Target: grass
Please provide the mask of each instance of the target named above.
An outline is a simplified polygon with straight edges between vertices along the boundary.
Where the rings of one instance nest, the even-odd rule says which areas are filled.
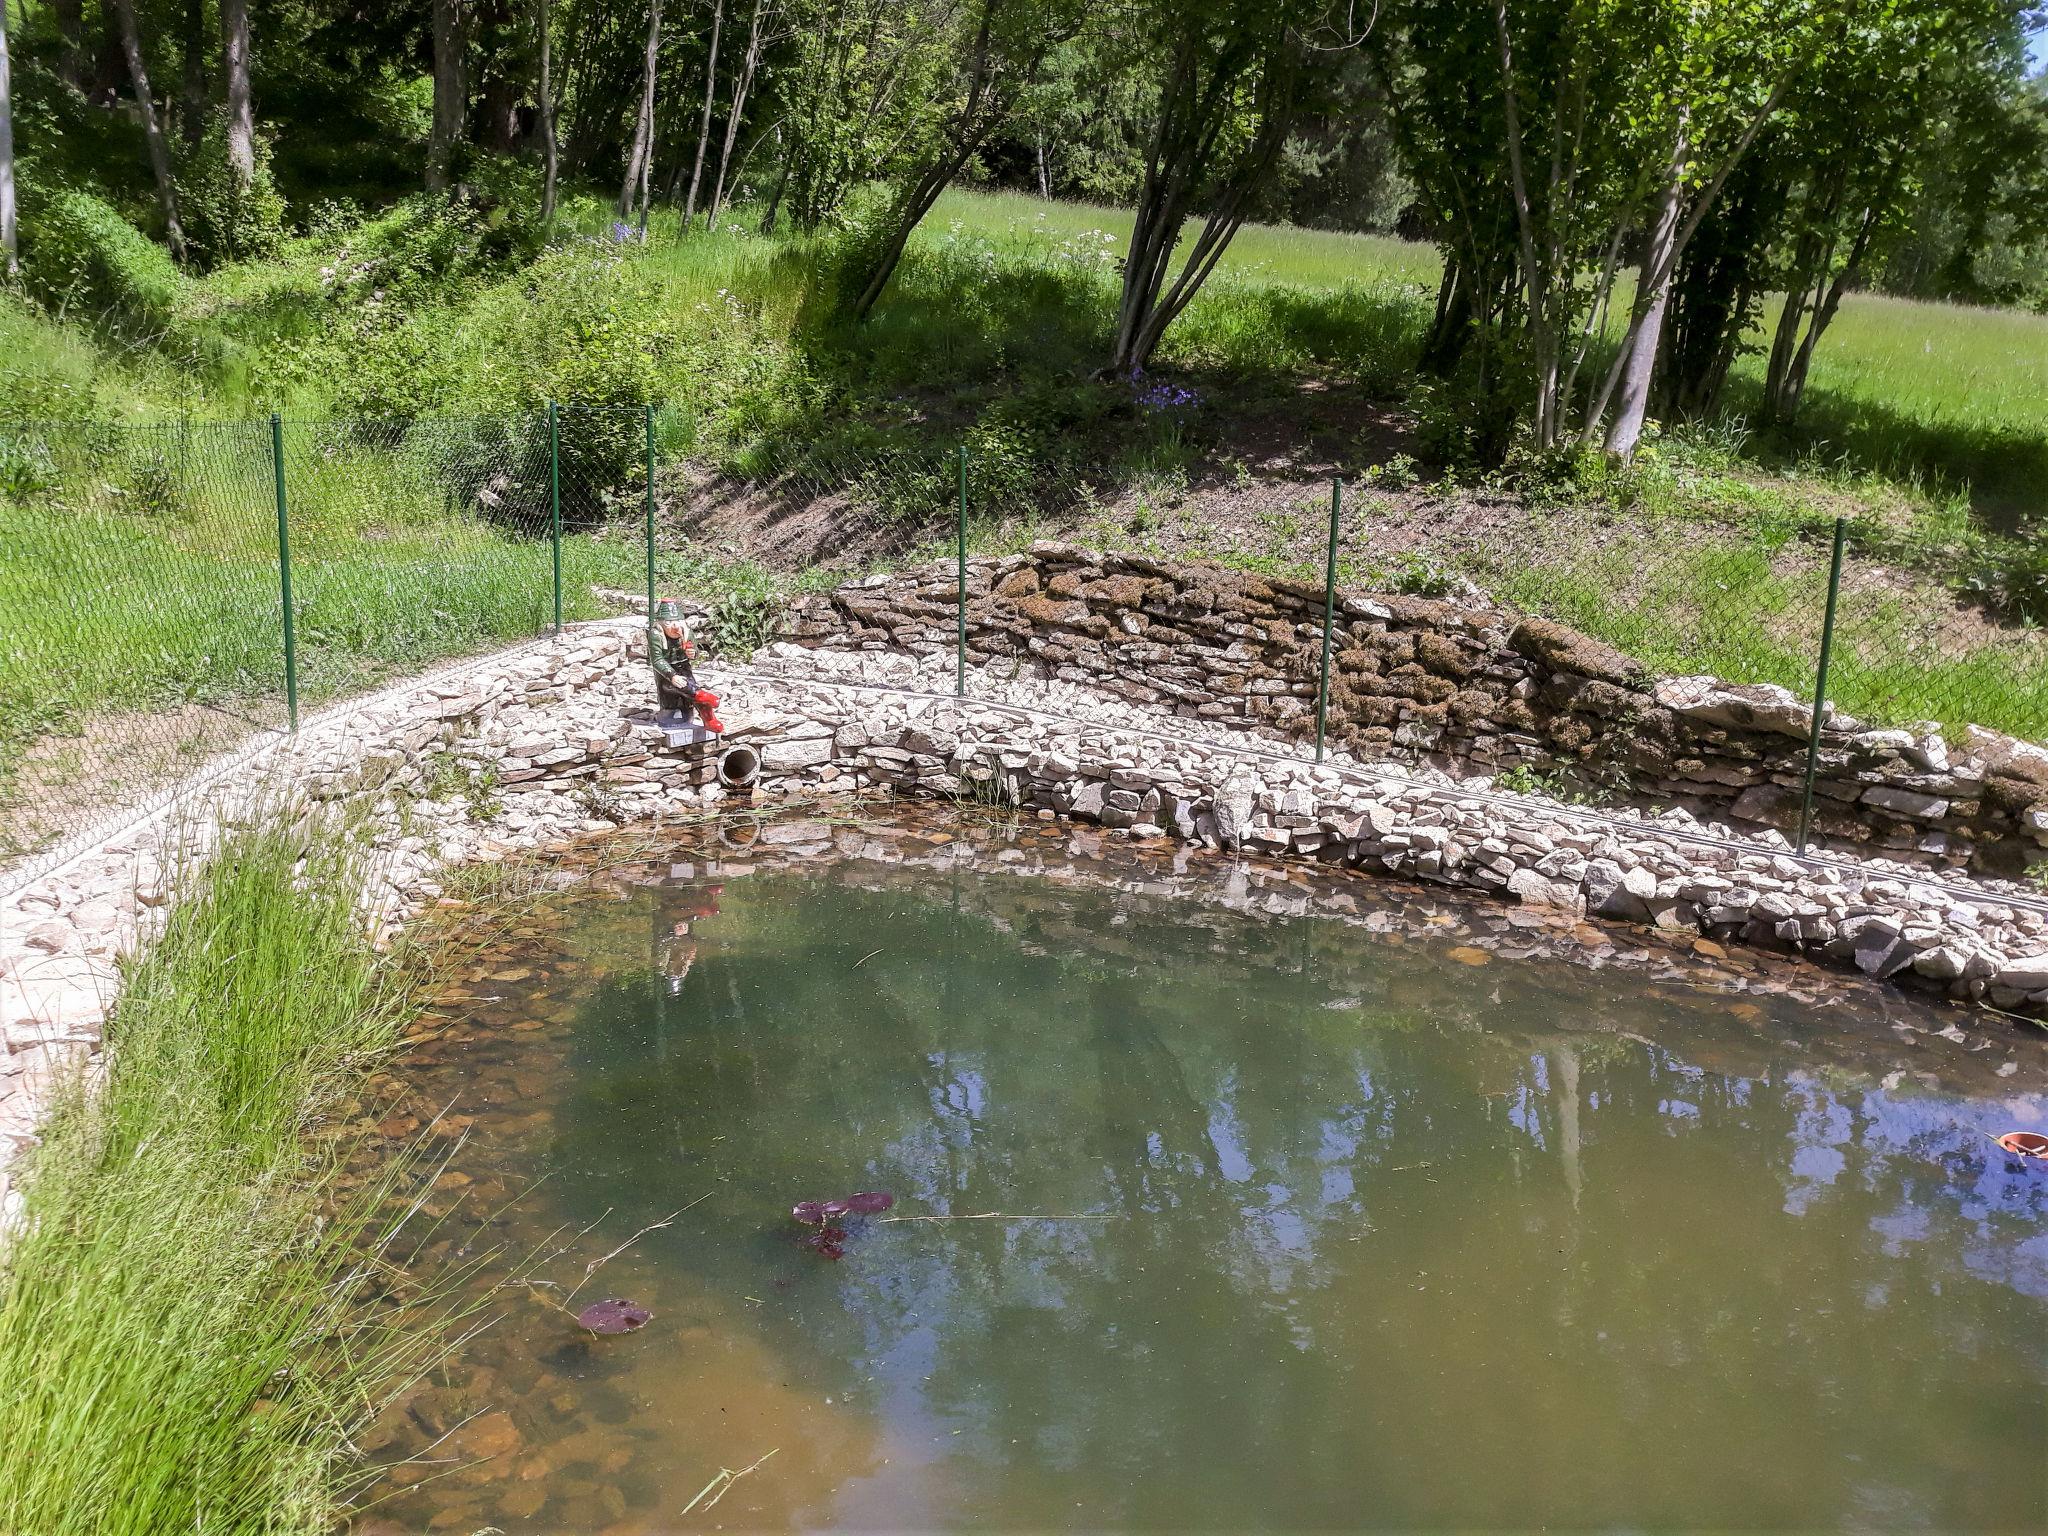
[[[344,839],[303,836],[282,816],[236,838],[184,881],[163,938],[132,968],[110,1028],[105,1080],[90,1094],[76,1083],[60,1099],[26,1177],[23,1225],[0,1250],[0,1529],[24,1534],[331,1531],[357,1476],[351,1438],[435,1353],[435,1328],[380,1298],[387,1286],[380,1254],[393,1238],[385,1184],[344,1192],[340,1142],[314,1143],[307,1132],[340,1110],[359,1072],[393,1045],[406,993],[373,954],[353,905],[357,869]]]
[[[955,495],[954,445],[968,443],[972,505],[1010,523],[1034,508],[1054,525],[1140,498],[1121,537],[1142,539],[1188,483],[1246,448],[1244,430],[1322,441],[1332,431],[1302,407],[1305,382],[1399,402],[1430,309],[1438,263],[1430,247],[1392,239],[1252,225],[1169,336],[1158,366],[1204,397],[1191,412],[1150,414],[1088,376],[1106,354],[1127,213],[1012,194],[953,190],[929,219],[870,324],[851,331],[829,313],[832,241],[759,236],[747,213],[681,239],[664,209],[648,247],[611,245],[600,199],[570,198],[560,246],[529,265],[470,262],[431,280],[410,276],[407,224],[398,215],[192,281],[168,335],[136,341],[49,319],[0,294],[0,415],[58,419],[57,448],[0,434],[0,667],[0,804],[22,795],[21,749],[105,714],[219,705],[267,722],[282,717],[282,644],[266,410],[284,408],[302,690],[308,704],[341,697],[401,671],[539,631],[554,618],[540,403],[660,401],[658,453],[778,487],[793,512],[823,493],[857,509],[871,527],[928,523]],[[1859,596],[1839,685],[1875,716],[2044,729],[2032,639],[1970,618],[1943,588],[2004,590],[2002,571],[2043,566],[2007,529],[2031,517],[2048,482],[2048,318],[1853,295],[1818,353],[1803,435],[1770,443],[1731,429],[1675,435],[1624,475],[1589,466],[1557,507],[1552,609],[1652,662],[1797,685],[1811,670],[1812,560],[1788,594],[1780,567],[1845,511],[1856,518],[1855,561],[1880,559],[1911,573],[1910,594],[1963,621],[1937,632],[1910,604]],[[639,589],[637,415],[584,414],[564,427],[564,617],[593,615],[592,584]],[[665,560],[664,583],[693,585],[715,601],[736,645],[755,639],[769,581],[737,546]],[[1407,467],[1401,450],[1368,433],[1330,449],[1356,476]],[[181,409],[252,419],[247,426],[99,427]],[[1646,536],[1629,570],[1614,571],[1600,523],[1617,515]],[[369,250],[388,266],[375,293],[332,276]],[[1510,571],[1492,587],[1535,600],[1535,573]],[[376,420],[341,430],[317,422],[329,412]],[[1757,358],[1743,359],[1734,388],[1753,391]],[[1708,589],[1725,612],[1705,616],[1691,594]],[[1279,537],[1268,563],[1303,556]]]

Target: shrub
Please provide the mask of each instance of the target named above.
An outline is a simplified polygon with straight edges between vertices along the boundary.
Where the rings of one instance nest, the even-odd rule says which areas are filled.
[[[169,328],[186,282],[166,251],[130,224],[108,203],[88,192],[66,188],[37,201],[24,220],[22,231],[23,278],[32,292],[54,310],[86,313],[110,329],[137,336],[158,336]]]
[[[223,108],[210,115],[200,141],[184,165],[179,178],[180,211],[186,239],[194,258],[205,267],[273,254],[283,239],[285,203],[272,178],[270,139],[260,134],[254,139],[254,174],[245,186],[233,171],[228,158],[227,114]]]

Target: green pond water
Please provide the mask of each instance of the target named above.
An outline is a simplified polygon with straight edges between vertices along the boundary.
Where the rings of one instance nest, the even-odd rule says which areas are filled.
[[[1353,881],[1354,922],[1307,922],[1200,900],[1235,879],[1220,862],[1167,894],[1016,875],[966,856],[946,872],[838,862],[653,871],[572,899],[510,938],[445,1005],[446,1032],[419,1051],[419,1091],[475,1119],[457,1167],[467,1210],[497,1213],[464,1241],[522,1255],[486,1332],[393,1431],[394,1457],[449,1429],[374,1516],[404,1529],[504,1530],[1617,1528],[2042,1529],[2048,1506],[2048,1173],[2001,1156],[1982,1133],[2042,1124],[2040,1081],[1899,1041],[1921,1009],[1867,988],[1832,1008],[1790,997],[1503,948]],[[890,1218],[1003,1214],[1002,1220],[850,1220],[840,1262],[802,1248],[791,1204],[875,1189],[894,1194]],[[652,1309],[641,1332],[591,1339],[563,1311],[612,1295]],[[587,1278],[586,1266],[679,1209]]]

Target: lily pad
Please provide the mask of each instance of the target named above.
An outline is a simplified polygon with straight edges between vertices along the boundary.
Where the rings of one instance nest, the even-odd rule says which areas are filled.
[[[649,1310],[625,1299],[611,1298],[592,1303],[576,1315],[579,1324],[593,1333],[604,1335],[614,1335],[636,1331],[651,1320],[652,1314]]]
[[[891,1208],[894,1203],[894,1196],[888,1192],[872,1191],[853,1194],[842,1203],[849,1212],[862,1215],[872,1215]]]

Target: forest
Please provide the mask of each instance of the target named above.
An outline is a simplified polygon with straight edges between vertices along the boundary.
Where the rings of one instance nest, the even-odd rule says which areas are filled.
[[[294,236],[343,237],[398,204],[446,226],[472,210],[498,260],[532,254],[557,225],[568,189],[614,188],[615,237],[644,241],[658,209],[684,234],[743,213],[758,232],[825,241],[832,316],[858,324],[883,302],[909,241],[949,187],[984,184],[1131,209],[1101,369],[1142,371],[1246,221],[1395,234],[1429,243],[1443,258],[1417,366],[1471,403],[1471,453],[1497,462],[1517,442],[1544,453],[1575,442],[1627,456],[1649,419],[1710,419],[1723,408],[1732,363],[1750,349],[1766,359],[1754,415],[1779,427],[1798,420],[1814,358],[1848,294],[1863,291],[2048,310],[2048,102],[2025,60],[2038,9],[2019,0],[1839,0],[1701,5],[1658,0],[1343,0],[1140,0],[1099,8],[1062,0],[733,0],[451,0],[369,7],[318,0],[9,0],[10,132],[0,143],[7,266],[28,293],[58,312],[147,329],[165,323],[178,276],[278,254]],[[437,235],[421,232],[413,255],[431,266]]]

